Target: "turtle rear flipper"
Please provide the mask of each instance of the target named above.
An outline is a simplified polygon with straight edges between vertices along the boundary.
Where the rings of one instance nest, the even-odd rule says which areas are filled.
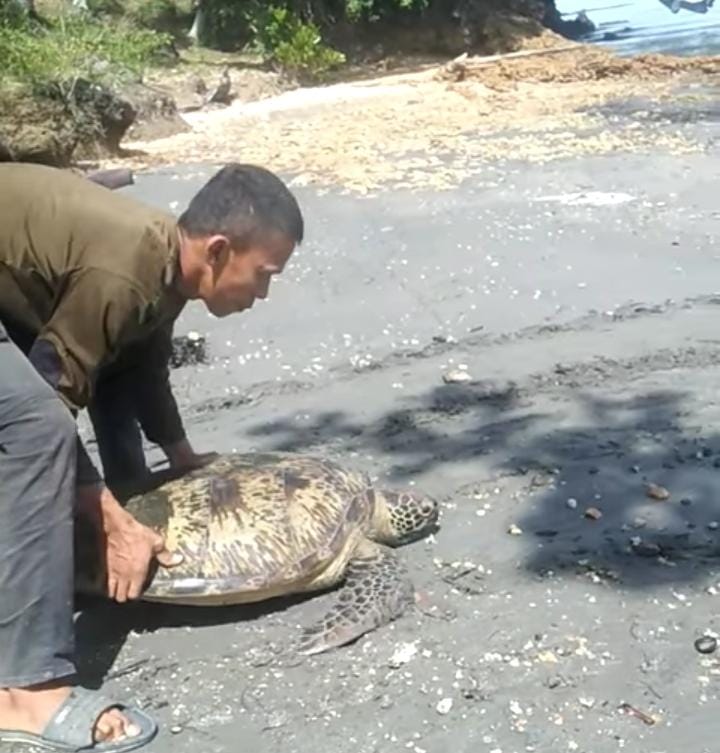
[[[399,617],[414,600],[414,589],[400,560],[393,550],[365,539],[359,546],[354,556],[348,564],[344,583],[339,592],[336,603],[320,621],[304,630],[297,647],[299,653],[308,655],[320,653],[352,642],[364,634]]]

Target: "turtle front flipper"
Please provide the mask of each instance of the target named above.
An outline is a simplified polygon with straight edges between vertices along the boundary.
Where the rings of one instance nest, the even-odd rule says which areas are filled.
[[[347,566],[345,580],[339,592],[336,603],[322,619],[314,625],[304,630],[297,647],[299,653],[308,655],[320,653],[352,642],[364,634],[399,617],[414,600],[414,588],[407,576],[407,572],[399,558],[390,548],[363,539]]]

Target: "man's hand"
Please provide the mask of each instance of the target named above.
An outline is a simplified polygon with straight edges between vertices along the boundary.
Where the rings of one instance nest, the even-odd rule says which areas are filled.
[[[163,567],[178,566],[183,560],[182,555],[167,550],[163,537],[139,523],[122,507],[107,489],[100,486],[79,487],[78,496],[79,508],[82,513],[89,515],[96,524],[105,541],[107,576],[107,592],[110,598],[121,603],[139,598],[145,584],[153,558]]]
[[[217,458],[219,454],[212,452],[199,454],[195,453],[192,447],[186,438],[174,444],[162,447],[170,463],[171,468],[179,470],[193,470],[205,466]]]

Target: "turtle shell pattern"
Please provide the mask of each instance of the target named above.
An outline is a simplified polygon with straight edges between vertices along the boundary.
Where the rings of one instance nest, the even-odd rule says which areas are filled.
[[[165,601],[240,603],[303,590],[319,580],[330,565],[334,571],[343,570],[357,542],[365,536],[374,501],[369,477],[325,459],[278,453],[224,455],[207,466],[128,501],[127,508],[137,520],[164,535],[169,549],[184,554],[183,564],[171,569],[158,568],[143,598]]]

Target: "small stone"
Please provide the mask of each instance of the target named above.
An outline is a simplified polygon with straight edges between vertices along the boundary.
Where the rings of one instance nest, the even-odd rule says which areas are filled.
[[[558,659],[554,652],[550,650],[546,650],[538,653],[537,658],[538,661],[543,663],[556,664],[558,663]]]
[[[639,465],[634,465],[630,467],[630,470],[632,473],[639,474],[641,469]]]
[[[717,530],[720,525],[717,521],[712,521],[707,524],[708,529],[711,530]]]
[[[170,363],[171,367],[176,368],[183,366],[207,363],[208,355],[206,345],[206,339],[199,333],[195,331],[190,331],[184,336],[176,336],[172,338],[172,351],[170,359]]]
[[[523,532],[521,528],[515,524],[514,523],[509,526],[508,531],[509,535],[521,535]]]
[[[387,709],[391,708],[394,704],[393,699],[388,695],[386,694],[381,697],[380,702],[380,707],[383,709]]]
[[[397,648],[389,659],[388,664],[391,668],[397,669],[412,660],[417,654],[417,647],[416,643],[404,643]]]
[[[647,525],[647,521],[644,518],[640,517],[635,517],[632,523],[632,527],[636,529],[643,528]]]
[[[658,556],[661,552],[660,547],[654,543],[644,542],[638,537],[634,537],[638,539],[637,543],[632,542],[632,547],[635,554],[646,557],[653,557]]]
[[[694,642],[695,649],[702,654],[712,654],[717,648],[717,640],[711,636],[702,636]]]
[[[178,725],[173,725],[175,726],[170,727],[170,730],[171,734],[178,734],[182,732],[182,727]]]
[[[692,505],[692,500],[689,498],[685,497],[680,500],[680,504],[684,506],[688,506]]]
[[[436,706],[437,713],[441,715],[445,715],[449,713],[452,708],[453,702],[451,698],[444,698],[440,700]]]
[[[594,520],[598,520],[602,517],[602,513],[598,508],[590,507],[585,510],[584,516],[589,519]]]
[[[579,700],[580,705],[588,709],[593,708],[596,702],[594,698],[590,697],[581,697],[577,700]]]
[[[443,381],[447,384],[465,384],[472,381],[472,376],[467,371],[458,369],[447,372],[443,376]]]
[[[670,492],[665,488],[659,485],[651,483],[646,486],[646,494],[648,497],[657,501],[664,501],[670,498]]]
[[[577,500],[573,498],[569,498],[566,503],[567,507],[571,509],[576,509],[578,505],[578,504]]]

